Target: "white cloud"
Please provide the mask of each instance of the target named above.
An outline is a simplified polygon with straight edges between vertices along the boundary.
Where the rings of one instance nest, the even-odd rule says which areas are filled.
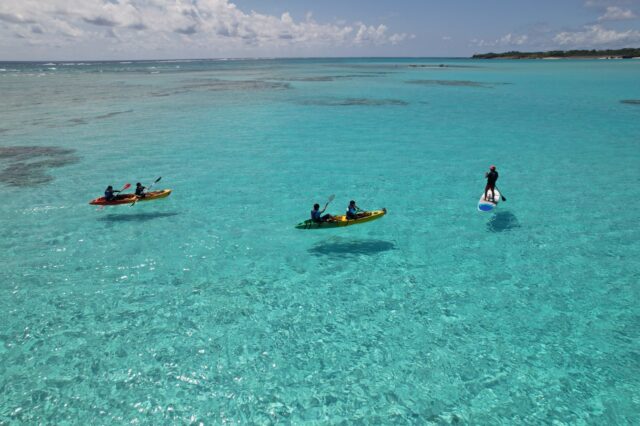
[[[621,20],[636,19],[636,16],[633,11],[615,6],[610,6],[606,8],[606,12],[597,19],[601,22],[604,21],[614,21]]]
[[[636,30],[619,31],[607,29],[600,25],[590,25],[580,31],[570,32],[562,32],[555,35],[553,41],[562,46],[585,47],[590,47],[596,45],[602,46],[606,45],[610,47],[626,47],[627,44],[640,42],[640,31]]]
[[[519,36],[509,33],[498,40],[498,44],[503,45],[514,45],[518,46],[522,45],[528,40],[528,36],[526,35],[521,35]]]
[[[517,35],[509,33],[495,40],[473,39],[471,40],[471,44],[478,47],[510,47],[521,46],[525,44],[530,38],[526,35]]]
[[[276,51],[282,48],[312,49],[318,47],[362,46],[400,43],[410,36],[403,33],[390,33],[385,25],[350,24],[341,22],[335,23],[317,23],[309,12],[303,21],[295,21],[287,11],[280,16],[243,11],[228,0],[201,0],[197,1],[167,0],[40,0],[22,0],[0,2],[0,40],[0,45],[16,44],[15,36],[29,44],[52,46],[86,44],[107,47],[115,51],[134,52],[144,49],[159,50],[170,48],[182,50],[194,49],[217,52],[227,51],[260,50]]]

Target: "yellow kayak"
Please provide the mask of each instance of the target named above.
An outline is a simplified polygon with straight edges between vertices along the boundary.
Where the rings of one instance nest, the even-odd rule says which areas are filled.
[[[333,216],[333,220],[324,222],[315,222],[310,219],[300,223],[295,226],[296,229],[324,229],[342,227],[360,224],[376,220],[384,216],[387,212],[386,208],[383,209],[358,213],[359,218],[353,219],[347,219],[346,215]]]
[[[150,201],[154,200],[168,197],[171,193],[172,189],[163,189],[165,190],[152,191],[148,193],[143,197],[139,197],[134,194],[127,194],[117,195],[114,199],[110,201],[106,201],[104,197],[100,197],[93,200],[89,202],[89,204],[96,205],[104,205],[102,206],[129,204],[135,202]]]

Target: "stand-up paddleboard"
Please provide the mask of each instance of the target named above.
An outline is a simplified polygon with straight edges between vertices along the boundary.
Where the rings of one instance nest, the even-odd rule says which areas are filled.
[[[491,211],[496,208],[498,203],[501,198],[500,192],[496,189],[494,189],[494,195],[495,193],[494,199],[491,199],[491,191],[488,191],[487,195],[490,199],[485,199],[485,195],[484,192],[481,196],[477,207],[479,211],[486,212]]]

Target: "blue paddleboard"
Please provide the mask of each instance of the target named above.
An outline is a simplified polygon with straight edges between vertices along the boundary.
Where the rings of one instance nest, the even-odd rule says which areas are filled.
[[[496,208],[501,197],[500,193],[496,188],[494,191],[495,196],[494,199],[491,199],[491,193],[489,190],[488,195],[489,199],[485,199],[485,193],[482,194],[478,203],[478,210],[482,212],[486,212],[494,210]]]

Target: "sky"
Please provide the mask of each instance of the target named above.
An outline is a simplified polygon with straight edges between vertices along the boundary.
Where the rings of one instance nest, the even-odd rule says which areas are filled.
[[[88,60],[267,57],[407,56],[464,57],[477,53],[517,50],[524,51],[640,47],[640,0],[293,0],[0,0],[0,60]]]

